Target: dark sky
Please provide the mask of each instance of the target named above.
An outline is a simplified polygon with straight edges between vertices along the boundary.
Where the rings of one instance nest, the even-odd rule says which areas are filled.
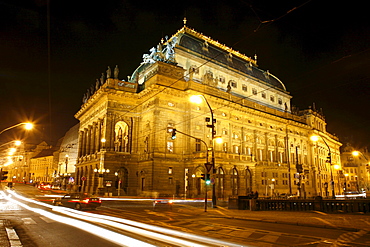
[[[1,105],[0,110],[0,130],[26,120],[37,122],[37,129],[32,135],[49,141],[58,139],[78,121],[73,116],[80,108],[83,95],[108,66],[119,66],[121,80],[130,75],[142,60],[142,55],[159,42],[162,37],[172,35],[183,26],[182,19],[186,16],[188,26],[248,56],[257,54],[259,68],[268,70],[282,80],[293,97],[292,103],[303,110],[315,103],[317,109],[322,108],[328,124],[328,131],[339,136],[343,143],[350,141],[357,147],[370,146],[370,112],[369,108],[370,82],[370,34],[368,12],[362,1],[345,2],[313,0],[291,0],[287,1],[253,0],[151,1],[147,3],[132,0],[88,1],[50,0],[50,28],[48,33],[47,0],[0,0],[0,86]],[[19,131],[14,129],[0,135],[0,143],[19,135]]]

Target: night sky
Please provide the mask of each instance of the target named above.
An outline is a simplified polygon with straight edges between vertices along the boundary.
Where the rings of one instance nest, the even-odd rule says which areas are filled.
[[[288,1],[248,0],[149,1],[115,0],[105,1],[85,1],[51,0],[49,20],[46,0],[0,0],[0,95],[1,99],[0,116],[0,130],[27,120],[35,121],[37,130],[28,134],[29,140],[40,139],[53,143],[78,121],[73,116],[80,108],[84,93],[106,69],[108,65],[112,68],[117,64],[120,69],[120,79],[126,79],[142,61],[142,55],[166,36],[171,36],[184,25],[182,19],[186,16],[188,26],[250,57],[257,54],[259,68],[268,70],[283,82],[293,97],[292,104],[304,110],[315,103],[316,109],[322,109],[328,124],[327,128],[330,133],[338,135],[343,143],[350,142],[359,149],[370,145],[370,106],[369,102],[370,88],[370,35],[368,11],[363,1],[341,2],[337,1],[305,0]],[[0,136],[0,143],[25,134],[18,129],[13,129]]]

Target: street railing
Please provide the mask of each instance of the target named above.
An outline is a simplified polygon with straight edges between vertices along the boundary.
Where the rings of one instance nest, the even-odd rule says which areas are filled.
[[[229,208],[232,209],[259,211],[319,211],[331,213],[355,213],[359,212],[364,213],[370,213],[370,199],[350,199],[346,200],[324,199],[248,199],[242,196],[237,197],[233,197],[229,198]]]

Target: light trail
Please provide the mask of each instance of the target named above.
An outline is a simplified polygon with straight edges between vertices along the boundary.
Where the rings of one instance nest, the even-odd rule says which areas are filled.
[[[157,239],[169,243],[176,245],[187,246],[192,246],[199,247],[213,245],[217,246],[221,246],[240,247],[241,245],[215,239],[182,232],[165,228],[138,222],[116,217],[96,214],[87,212],[80,211],[64,207],[54,206],[44,203],[32,200],[19,195],[14,192],[11,194],[20,199],[47,207],[51,208],[56,211],[70,216],[88,221],[100,223],[115,227],[119,229],[131,232],[142,235],[147,237]],[[203,242],[208,244],[206,245],[198,244],[194,242],[188,241],[182,239],[190,239],[194,241]],[[175,236],[179,238],[176,238],[170,236]]]
[[[34,208],[29,206],[10,197],[5,195],[5,194],[2,190],[1,193],[4,197],[6,199],[26,209],[42,215],[46,217],[65,224],[75,227],[95,235],[108,240],[117,244],[121,246],[141,246],[150,247],[155,246],[136,239],[102,228],[89,223],[84,222],[79,220],[73,219],[67,217],[61,216],[51,213],[39,208]],[[12,194],[17,197],[14,192]],[[18,198],[21,199],[23,198]],[[40,203],[35,203],[38,204]]]

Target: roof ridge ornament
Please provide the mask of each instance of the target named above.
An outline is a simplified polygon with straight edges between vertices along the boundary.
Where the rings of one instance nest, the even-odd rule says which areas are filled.
[[[238,57],[242,59],[250,62],[256,67],[258,67],[256,58],[254,59],[243,54],[238,51],[236,51],[226,45],[212,39],[212,38],[205,35],[192,29],[185,25],[187,21],[185,17],[184,19],[184,26],[173,35],[166,42],[170,41],[175,37],[179,37],[181,33],[182,34],[187,33],[200,39],[206,41],[208,45],[212,45],[227,52],[232,54],[234,56]]]

